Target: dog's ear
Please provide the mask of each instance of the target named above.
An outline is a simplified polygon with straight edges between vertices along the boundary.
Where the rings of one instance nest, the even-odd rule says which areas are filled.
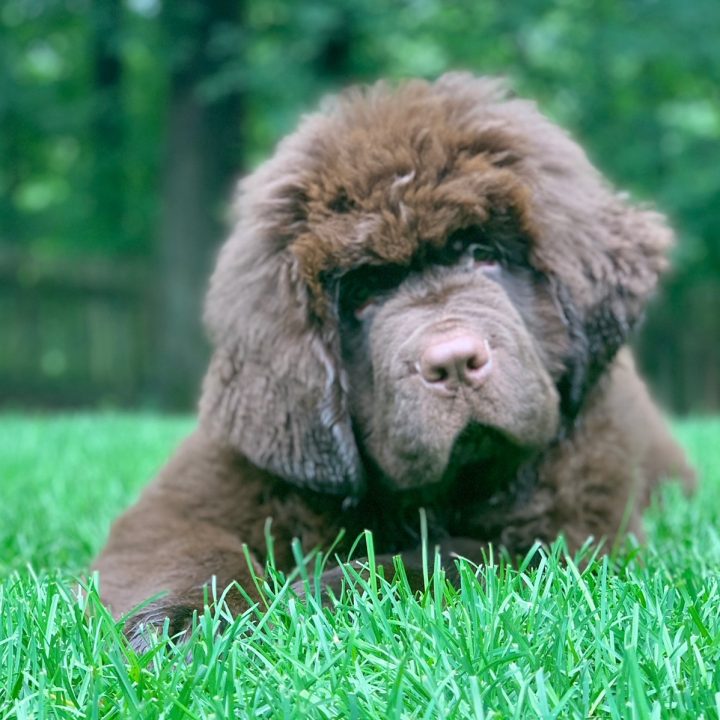
[[[642,320],[646,306],[657,285],[660,274],[668,268],[667,253],[673,241],[672,233],[659,213],[629,205],[624,198],[615,197],[610,206],[598,220],[596,242],[598,243],[596,260],[585,264],[585,274],[590,287],[588,306],[584,310],[584,325],[590,353],[605,364],[629,338],[630,334]]]
[[[346,406],[346,378],[340,362],[337,323],[330,318],[321,323],[313,317],[307,288],[301,278],[297,259],[281,239],[252,237],[253,228],[239,224],[235,233],[222,248],[207,298],[205,320],[215,351],[204,381],[200,407],[201,424],[259,466],[297,485],[317,491],[353,495],[362,491],[363,473]]]
[[[667,252],[673,241],[673,235],[662,216],[654,211],[630,206],[624,198],[612,196],[603,210],[578,222],[569,231],[568,257],[574,257],[575,267],[567,274],[567,263],[554,263],[562,271],[552,279],[556,299],[563,311],[573,346],[572,356],[568,361],[568,371],[561,384],[561,393],[567,414],[575,416],[588,392],[642,319],[646,305],[656,287],[660,274],[668,267]]]

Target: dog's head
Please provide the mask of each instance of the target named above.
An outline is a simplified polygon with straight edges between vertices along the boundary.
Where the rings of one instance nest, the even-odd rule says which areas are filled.
[[[347,93],[281,143],[274,157],[242,182],[234,231],[221,252],[208,295],[206,322],[215,350],[202,392],[201,422],[260,466],[298,485],[326,492],[359,494],[368,469],[398,489],[439,482],[464,463],[487,462],[504,447],[530,451],[547,446],[582,410],[584,398],[636,324],[662,269],[671,236],[658,214],[631,206],[605,183],[577,145],[526,101],[508,98],[500,82],[453,74],[430,84],[416,80],[393,90],[382,84]]]

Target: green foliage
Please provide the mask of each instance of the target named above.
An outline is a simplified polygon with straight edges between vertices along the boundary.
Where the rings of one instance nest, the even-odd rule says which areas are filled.
[[[280,573],[270,571],[264,606],[233,619],[209,609],[200,616],[188,645],[178,648],[163,635],[143,656],[132,651],[92,590],[83,593],[73,580],[101,545],[109,522],[137,493],[142,482],[193,424],[188,419],[162,420],[148,416],[93,416],[41,419],[0,417],[0,471],[4,494],[0,541],[0,712],[2,718],[47,717],[307,717],[434,718],[607,717],[612,718],[715,717],[720,710],[720,632],[718,568],[720,564],[720,511],[714,501],[720,486],[719,420],[685,421],[677,431],[703,475],[699,496],[688,501],[673,486],[648,515],[648,545],[630,546],[613,558],[594,559],[585,552],[580,564],[564,559],[560,541],[535,565],[512,569],[495,558],[479,569],[463,563],[460,589],[448,587],[437,573],[423,594],[413,595],[403,580],[391,585],[375,574],[367,582],[348,570],[348,589],[334,609],[320,608],[313,590],[312,561],[308,601],[297,599]]]
[[[518,90],[537,97],[552,115],[575,130],[614,179],[669,209],[689,238],[681,258],[684,264],[700,263],[704,273],[720,273],[720,246],[713,241],[720,229],[720,208],[708,199],[720,194],[720,162],[708,162],[720,139],[720,107],[716,79],[720,74],[720,59],[712,29],[720,24],[720,6],[714,1],[648,3],[644,0],[613,0],[515,3],[424,0],[375,0],[295,3],[291,0],[247,0],[243,27],[220,26],[208,43],[216,67],[200,88],[207,101],[238,91],[246,96],[245,154],[251,164],[266,156],[275,142],[295,124],[298,114],[313,107],[320,96],[353,80],[369,81],[378,77],[433,76],[453,68],[511,75]],[[187,48],[161,32],[159,0],[128,1],[116,28],[102,25],[102,12],[87,12],[89,2],[6,0],[0,12],[0,156],[1,240],[8,242],[30,241],[47,251],[59,246],[149,252],[164,120],[164,98],[168,73]],[[101,32],[107,33],[123,67],[121,105],[113,110],[123,116],[123,153],[114,158],[127,184],[129,216],[114,243],[92,233],[93,144],[86,134],[103,102],[102,90],[93,79],[93,44]],[[100,10],[112,3],[95,2]]]

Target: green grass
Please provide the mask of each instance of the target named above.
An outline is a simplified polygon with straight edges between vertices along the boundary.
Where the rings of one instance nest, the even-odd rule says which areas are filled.
[[[700,493],[688,502],[671,486],[662,505],[647,513],[648,544],[631,548],[612,562],[604,559],[579,566],[563,560],[561,542],[544,555],[538,567],[514,570],[497,563],[478,569],[463,566],[461,587],[455,591],[435,578],[422,596],[413,596],[401,582],[391,587],[378,577],[348,593],[334,611],[299,601],[279,582],[266,591],[269,608],[243,614],[218,636],[219,614],[206,611],[188,646],[178,648],[163,638],[145,655],[137,655],[125,644],[120,627],[103,611],[94,592],[81,593],[76,582],[104,540],[111,520],[128,505],[180,438],[192,428],[192,421],[139,415],[48,418],[0,417],[0,718],[125,717],[466,718],[558,717],[717,718],[720,713],[720,482],[720,420],[684,421],[676,429],[703,475]]]

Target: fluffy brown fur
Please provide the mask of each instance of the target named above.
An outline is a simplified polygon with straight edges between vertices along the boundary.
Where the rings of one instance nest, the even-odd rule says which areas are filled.
[[[564,533],[572,549],[590,538],[614,538],[622,526],[640,535],[640,512],[660,476],[679,476],[691,487],[694,476],[639,379],[625,344],[664,268],[671,235],[658,213],[631,205],[607,185],[578,146],[529,102],[510,97],[500,82],[452,73],[433,83],[413,80],[394,90],[382,83],[365,90],[351,90],[302,123],[269,160],[241,184],[233,233],[222,249],[208,295],[205,320],[215,351],[203,386],[198,427],[132,509],[118,520],[98,561],[103,599],[120,615],[157,591],[168,593],[138,616],[145,623],[169,617],[178,628],[203,601],[203,588],[215,575],[220,588],[235,580],[253,593],[242,545],[246,542],[258,573],[266,558],[264,527],[271,517],[277,566],[292,568],[291,540],[298,537],[306,550],[330,546],[342,528],[349,542],[368,527],[382,561],[400,552],[412,566],[417,554],[418,507],[427,509],[432,542],[479,560],[490,541],[516,553]],[[426,365],[460,336],[481,353],[455,375]],[[370,285],[358,304],[352,296]]]

